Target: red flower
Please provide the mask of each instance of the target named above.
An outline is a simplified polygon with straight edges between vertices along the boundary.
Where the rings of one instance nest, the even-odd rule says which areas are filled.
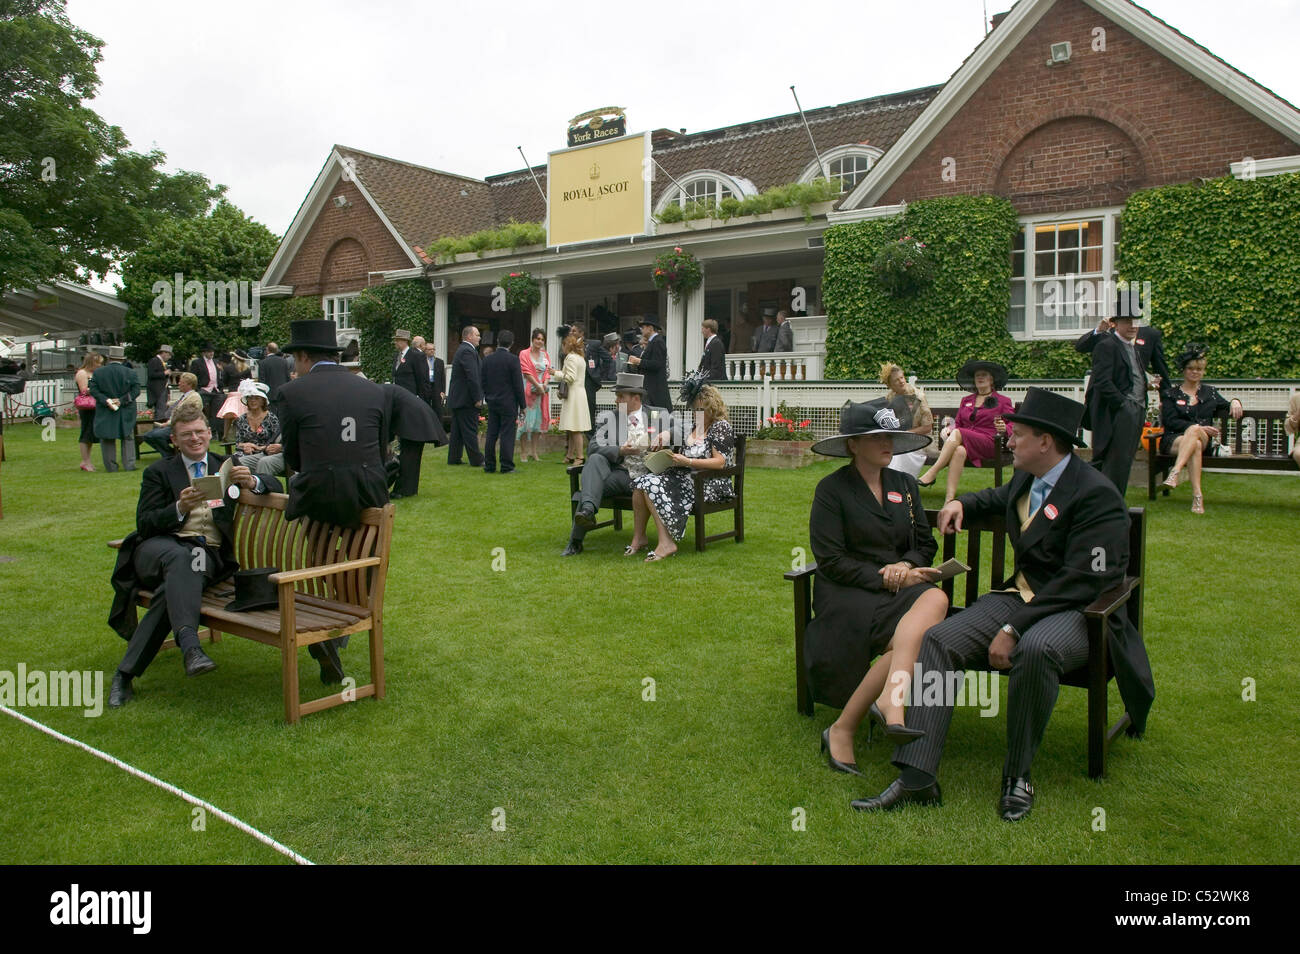
[[[803,428],[809,427],[811,423],[810,420],[805,420],[800,423],[800,427]]]
[[[675,247],[674,250],[675,253],[680,254],[682,253],[682,248],[680,247]]]

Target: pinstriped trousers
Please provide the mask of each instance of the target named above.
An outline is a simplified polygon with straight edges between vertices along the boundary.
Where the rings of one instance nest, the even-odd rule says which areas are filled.
[[[1045,617],[1022,634],[1012,653],[1007,694],[1007,750],[1003,776],[1029,778],[1031,762],[1040,744],[1056,700],[1062,675],[1086,664],[1089,655],[1085,619],[1080,611],[1068,611]],[[998,631],[1024,603],[1017,593],[988,593],[971,606],[927,630],[918,658],[923,681],[931,670],[943,673],[946,686],[947,673],[989,668],[988,648]],[[897,767],[909,766],[937,776],[954,703],[945,692],[942,704],[925,704],[915,699],[906,710],[906,726],[926,731],[924,737],[896,748],[892,761]]]

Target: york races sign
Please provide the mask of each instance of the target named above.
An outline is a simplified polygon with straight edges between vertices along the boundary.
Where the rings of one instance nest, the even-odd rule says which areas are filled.
[[[548,154],[548,245],[556,246],[646,234],[650,229],[651,197],[651,136],[647,133],[605,137],[589,143]]]
[[[617,138],[626,135],[626,117],[623,109],[619,107],[605,107],[580,114],[569,121],[568,136],[568,143],[570,147]]]

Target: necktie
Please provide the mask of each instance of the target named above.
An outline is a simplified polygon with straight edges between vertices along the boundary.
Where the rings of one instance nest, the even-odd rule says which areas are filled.
[[[202,478],[204,475],[204,463],[201,461],[197,461],[192,464],[193,476],[196,478]]]
[[[1030,511],[1031,515],[1037,512],[1050,490],[1050,486],[1041,478],[1035,477],[1031,488],[1030,501]]]

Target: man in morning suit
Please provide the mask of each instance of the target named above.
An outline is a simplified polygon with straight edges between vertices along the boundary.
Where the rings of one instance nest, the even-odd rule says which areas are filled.
[[[446,377],[445,362],[440,358],[436,357],[436,347],[433,341],[427,341],[423,349],[429,366],[430,396],[430,404],[440,421],[443,417],[446,394]]]
[[[1074,345],[1080,353],[1092,352],[1092,371],[1085,397],[1086,409],[1083,426],[1092,431],[1093,447],[1092,464],[1116,484],[1122,495],[1126,492],[1130,473],[1140,440],[1146,412],[1147,368],[1151,366],[1160,377],[1157,383],[1169,381],[1169,370],[1165,360],[1160,330],[1152,327],[1138,328],[1136,313],[1125,306],[1128,295],[1120,295],[1118,313],[1113,323],[1104,318],[1096,330],[1085,333]]]
[[[718,335],[718,325],[715,319],[705,319],[701,327],[702,333],[705,339],[704,351],[699,362],[698,370],[706,373],[710,383],[716,384],[727,380],[725,360],[725,350],[722,340]]]
[[[231,470],[233,496],[223,500],[207,500],[189,484],[192,478],[217,475],[225,458],[208,450],[211,434],[201,408],[194,406],[178,407],[172,418],[172,440],[179,454],[152,464],[143,473],[136,515],[136,530],[123,541],[112,578],[115,597],[108,623],[129,643],[110,685],[109,706],[119,708],[133,697],[132,680],[144,673],[169,632],[174,632],[187,676],[199,675],[217,668],[199,644],[198,630],[204,588],[234,574],[238,568],[233,549],[236,485],[254,493],[279,492],[280,484],[272,477],[253,476],[247,467],[237,466]],[[154,590],[150,606],[138,625],[134,623],[135,592],[142,587]]]
[[[1007,703],[1007,748],[998,813],[1006,821],[1022,820],[1034,805],[1031,765],[1056,701],[1060,678],[1088,662],[1088,641],[1083,610],[1099,596],[1122,581],[1128,564],[1129,515],[1113,484],[1072,452],[1084,407],[1067,397],[1032,387],[1017,412],[1004,418],[1013,427],[1009,443],[1017,472],[1003,486],[963,495],[943,507],[936,524],[943,534],[959,531],[963,523],[996,514],[1004,516],[1015,554],[1015,573],[969,607],[927,630],[919,655],[919,683],[932,671],[941,674],[947,687],[949,674],[988,666],[1009,672]],[[939,804],[941,797],[937,775],[955,699],[910,699],[905,724],[923,734],[895,750],[893,760],[901,776],[878,796],[851,802],[856,810],[889,810],[908,803]],[[1141,735],[1155,693],[1145,647],[1125,613],[1114,615],[1108,645],[1119,689],[1132,723],[1129,735]]]
[[[762,325],[757,328],[753,334],[751,342],[752,351],[756,353],[773,352],[775,348],[778,333],[775,322],[776,318],[775,309],[770,306],[762,310]]]
[[[195,375],[198,383],[198,389],[203,400],[208,422],[214,433],[217,433],[216,415],[224,399],[224,395],[221,389],[221,369],[215,360],[215,345],[210,340],[202,345],[200,357],[193,359],[188,370]]]
[[[488,423],[484,451],[484,470],[491,474],[497,470],[497,442],[500,441],[500,473],[505,474],[515,472],[514,451],[518,417],[525,407],[524,384],[518,355],[510,350],[514,340],[513,332],[505,329],[499,333],[497,348],[482,361],[481,375],[482,387],[487,406]]]
[[[269,389],[268,407],[279,419],[279,389],[290,380],[291,361],[288,357],[281,354],[277,343],[273,341],[267,343],[264,356],[258,363],[257,372],[258,382],[266,384]]]
[[[561,555],[570,556],[582,553],[584,536],[597,525],[596,514],[604,497],[625,496],[632,492],[632,478],[647,473],[644,461],[645,453],[669,443],[678,443],[670,413],[666,408],[643,407],[646,394],[643,375],[627,372],[619,372],[615,384],[616,410],[601,410],[593,438],[588,445],[585,463],[580,476],[580,487],[570,539]]]
[[[427,360],[422,349],[424,339],[419,339],[419,347],[415,346],[410,331],[399,329],[393,333],[396,355],[392,383],[414,395],[427,405],[430,401],[432,391]],[[399,474],[397,490],[391,495],[395,499],[417,495],[424,442],[414,441],[399,436]]]
[[[644,377],[647,403],[655,407],[664,408],[672,408],[672,401],[668,385],[669,373],[669,365],[665,339],[656,317],[646,315],[640,323],[641,330],[646,340],[641,355],[628,358],[628,365]]]
[[[166,364],[172,357],[172,346],[163,343],[156,355],[151,358],[147,364],[147,405],[154,413],[154,420],[159,421],[165,420],[167,415],[168,376]]]
[[[451,412],[448,465],[460,465],[463,450],[474,467],[482,467],[485,461],[478,445],[478,430],[479,408],[484,404],[481,380],[481,361],[477,349],[481,336],[476,326],[468,325],[461,330],[461,341],[453,358],[447,404]]]
[[[585,376],[585,391],[588,405],[589,417],[592,427],[588,432],[589,436],[594,433],[596,417],[596,394],[604,382],[614,381],[616,376],[616,362],[614,356],[617,352],[619,337],[617,333],[608,333],[600,340],[590,339],[585,342],[586,371]]]
[[[285,464],[296,472],[289,481],[286,519],[293,520],[302,516],[349,528],[359,527],[362,509],[385,506],[389,502],[384,452],[389,402],[381,386],[354,375],[335,361],[339,354],[334,323],[325,319],[291,321],[291,341],[284,350],[294,356],[297,377],[281,387],[281,438]],[[322,682],[339,683],[345,677],[338,651],[347,645],[346,637],[308,645],[309,651],[320,664]]]
[[[777,311],[776,320],[776,338],[773,350],[777,352],[793,352],[793,329],[789,322],[789,314],[786,310]]]

